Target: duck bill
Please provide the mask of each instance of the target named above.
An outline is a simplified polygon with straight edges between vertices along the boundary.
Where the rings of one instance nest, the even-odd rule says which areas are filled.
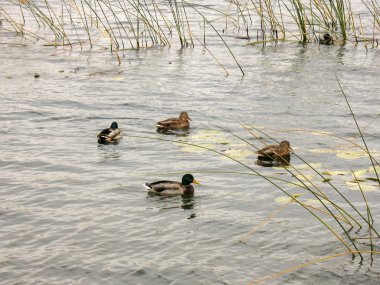
[[[192,182],[192,183],[200,185],[202,184],[198,181],[194,179]]]

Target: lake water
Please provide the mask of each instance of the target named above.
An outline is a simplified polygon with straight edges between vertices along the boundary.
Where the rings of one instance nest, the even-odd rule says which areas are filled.
[[[115,55],[101,50],[83,51],[24,44],[16,35],[1,30],[3,41],[0,47],[0,124],[3,134],[0,155],[1,176],[0,185],[0,284],[246,284],[286,269],[346,250],[322,224],[296,203],[282,203],[285,194],[261,177],[253,176],[249,169],[219,154],[172,141],[182,141],[211,148],[237,159],[261,174],[297,183],[297,179],[281,168],[265,168],[255,165],[255,148],[220,128],[231,131],[260,149],[264,145],[238,123],[244,122],[280,140],[289,140],[295,152],[321,172],[328,171],[333,183],[366,215],[362,195],[348,182],[353,179],[349,172],[370,168],[370,161],[351,144],[336,137],[346,138],[361,143],[356,127],[335,77],[339,78],[365,136],[366,142],[376,159],[380,159],[379,132],[380,55],[378,48],[370,49],[352,44],[327,46],[286,43],[275,46],[248,46],[244,40],[231,39],[231,48],[245,72],[244,78],[221,44],[213,43],[214,53],[230,71],[229,77],[201,47],[183,49],[163,47],[120,52],[122,62],[119,66]],[[364,255],[364,261],[345,255],[266,280],[264,284],[380,284],[380,257]],[[141,184],[162,179],[180,180],[184,173],[192,173],[200,182],[193,198],[149,196]],[[156,133],[154,122],[179,115],[185,109],[192,119],[190,133],[184,137]],[[119,144],[98,145],[96,134],[113,121],[117,121],[124,135]],[[380,213],[379,185],[367,180],[362,183],[378,230]],[[343,205],[338,195],[299,159],[293,156],[291,162],[331,197]],[[291,193],[304,193],[299,199],[315,207],[321,207],[310,193],[286,182],[278,183]],[[341,236],[342,232],[329,217],[318,212]],[[368,237],[366,226],[354,236]],[[253,129],[267,144],[272,142]],[[368,239],[357,243],[363,249]],[[375,250],[379,251],[379,242],[375,239]],[[374,177],[374,173],[365,173],[365,177]],[[333,136],[322,135],[316,132],[327,132]]]

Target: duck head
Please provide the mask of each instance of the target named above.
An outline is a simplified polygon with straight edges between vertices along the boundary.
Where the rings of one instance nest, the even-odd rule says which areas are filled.
[[[112,129],[117,129],[118,127],[118,126],[117,122],[112,122],[111,126],[109,127]]]
[[[182,113],[181,111],[179,118],[181,121],[186,121],[184,120],[190,121],[191,121],[191,120],[187,112],[183,111]]]
[[[292,147],[291,149],[289,141],[283,140],[285,141],[281,141],[279,145],[279,148],[285,150],[292,150]]]
[[[199,184],[200,184],[199,182],[194,179],[193,175],[189,174],[185,174],[182,178],[182,183],[184,186],[189,185],[192,183]]]

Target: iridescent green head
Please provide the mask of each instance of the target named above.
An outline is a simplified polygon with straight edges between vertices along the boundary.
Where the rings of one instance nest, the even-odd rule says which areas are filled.
[[[112,122],[111,126],[109,127],[112,129],[117,129],[118,127],[118,126],[117,122]]]
[[[199,182],[194,179],[193,175],[189,174],[185,174],[182,178],[182,184],[186,186],[186,185],[190,185],[191,183],[200,184]]]

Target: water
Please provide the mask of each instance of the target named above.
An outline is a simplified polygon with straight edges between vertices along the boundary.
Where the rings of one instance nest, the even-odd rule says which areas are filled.
[[[319,222],[299,206],[279,204],[276,199],[285,195],[261,177],[221,172],[250,172],[241,165],[212,152],[170,142],[165,140],[181,140],[214,148],[238,159],[260,173],[296,182],[288,173],[280,169],[262,168],[254,164],[254,149],[237,138],[219,130],[215,125],[232,130],[258,147],[264,146],[239,125],[239,120],[251,124],[280,140],[287,139],[297,153],[310,163],[318,163],[319,171],[347,171],[367,168],[371,165],[366,157],[352,159],[337,156],[337,150],[355,151],[352,145],[335,137],[316,135],[305,130],[328,132],[344,138],[356,137],[355,142],[360,142],[356,128],[334,74],[339,78],[364,133],[368,145],[378,160],[379,118],[377,93],[380,89],[379,74],[379,49],[366,49],[362,46],[329,46],[286,44],[264,48],[247,46],[244,41],[236,41],[232,47],[246,74],[243,78],[230,58],[223,59],[230,73],[229,78],[201,48],[190,49],[160,48],[122,52],[122,65],[118,65],[115,55],[96,50],[80,52],[33,45],[23,46],[15,45],[16,37],[12,43],[3,44],[0,50],[0,115],[0,125],[3,131],[0,158],[1,171],[0,238],[0,284],[244,284],[291,267],[346,250]],[[346,255],[267,280],[265,284],[380,284],[379,258],[366,255],[364,262]],[[194,198],[148,196],[141,184],[161,179],[179,180],[184,173],[192,173],[199,182]],[[188,111],[193,121],[189,135],[176,137],[155,133],[155,121],[178,115],[181,110]],[[97,145],[96,134],[116,120],[125,134],[118,145]],[[349,174],[332,176],[332,182],[363,211],[365,206],[360,192],[351,190],[346,182],[353,179]],[[377,183],[366,181],[364,185],[373,187],[366,194],[379,229],[379,194]],[[337,199],[337,195],[310,170],[304,170],[328,194]],[[313,198],[300,188],[281,183],[290,193],[304,193],[302,201]],[[293,156],[292,163],[302,166],[302,162]],[[357,236],[368,236],[364,228]],[[222,59],[224,50],[214,52]],[[255,227],[260,227],[255,233],[247,234]]]

